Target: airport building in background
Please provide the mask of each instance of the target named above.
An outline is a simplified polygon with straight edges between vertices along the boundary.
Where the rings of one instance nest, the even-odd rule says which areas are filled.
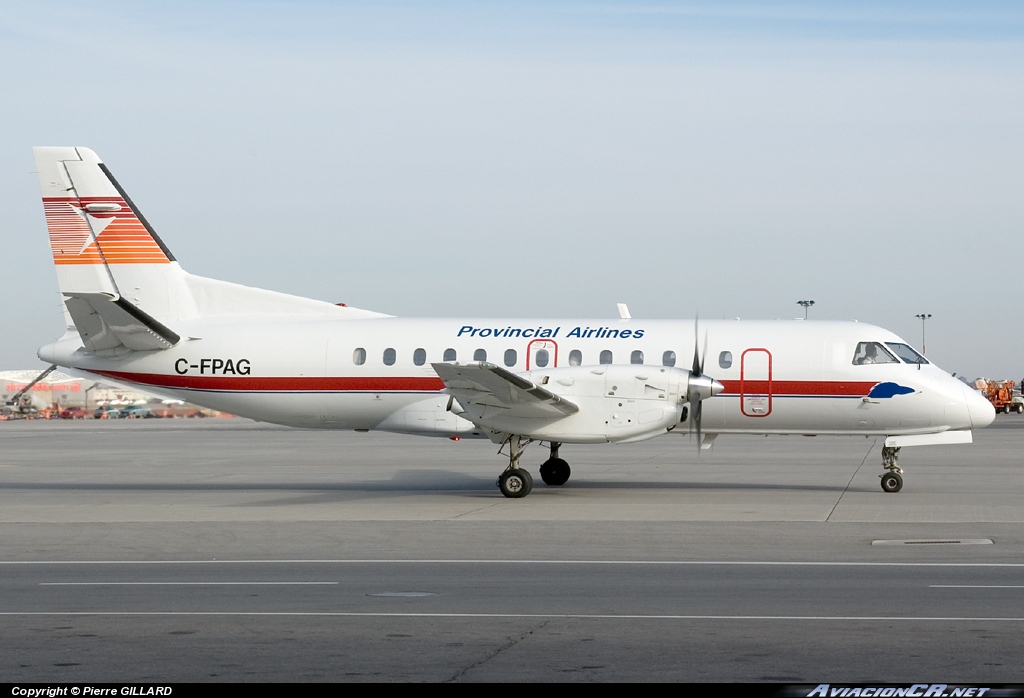
[[[93,408],[103,405],[122,405],[142,403],[159,398],[137,390],[105,383],[90,379],[74,377],[60,371],[54,371],[33,386],[24,397],[35,408],[41,410],[56,406],[60,409],[71,407]],[[38,369],[0,371],[0,403],[5,403],[34,380],[42,372]]]

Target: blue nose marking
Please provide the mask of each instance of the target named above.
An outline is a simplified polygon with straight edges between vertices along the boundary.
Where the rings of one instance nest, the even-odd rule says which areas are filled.
[[[882,382],[874,385],[867,397],[876,398],[890,398],[896,395],[910,394],[915,392],[913,388],[903,386],[893,382]]]

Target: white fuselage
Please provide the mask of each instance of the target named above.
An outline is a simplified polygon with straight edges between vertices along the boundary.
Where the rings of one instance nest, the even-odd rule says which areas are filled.
[[[930,434],[983,427],[992,421],[992,408],[986,400],[935,366],[903,363],[854,365],[854,350],[860,342],[903,342],[896,335],[875,326],[853,322],[764,321],[700,321],[698,339],[692,320],[424,319],[237,316],[183,320],[174,326],[183,339],[170,350],[133,352],[118,359],[84,351],[76,335],[41,348],[40,358],[212,408],[262,421],[302,427],[393,431],[437,436],[482,435],[479,427],[459,417],[430,363],[487,361],[542,383],[545,373],[571,366],[636,365],[638,373],[670,365],[690,369],[696,344],[705,358],[704,372],[726,386],[722,394],[703,402],[703,428],[706,433],[898,434]],[[611,397],[601,391],[602,406],[585,412],[600,427],[558,437],[563,443],[635,440],[638,433],[629,431],[636,406],[629,396]],[[899,392],[874,390],[880,384],[895,384]],[[558,394],[558,381],[546,386]]]

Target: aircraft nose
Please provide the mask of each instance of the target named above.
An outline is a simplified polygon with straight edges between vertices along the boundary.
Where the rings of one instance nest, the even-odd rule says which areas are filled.
[[[978,392],[966,386],[963,387],[969,415],[972,423],[972,428],[983,428],[991,424],[995,418],[995,410],[992,404]]]

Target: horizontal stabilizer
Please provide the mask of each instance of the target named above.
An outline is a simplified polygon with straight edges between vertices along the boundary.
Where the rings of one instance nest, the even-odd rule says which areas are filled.
[[[169,349],[180,341],[180,336],[152,317],[123,298],[103,293],[88,293],[69,296],[65,303],[87,350],[94,352],[123,349],[140,351]]]
[[[486,424],[488,414],[500,413],[502,418],[536,419],[555,419],[574,414],[580,410],[577,405],[501,367],[485,362],[463,363],[433,363],[432,367],[445,384],[449,393],[455,397],[467,412],[460,416]]]

